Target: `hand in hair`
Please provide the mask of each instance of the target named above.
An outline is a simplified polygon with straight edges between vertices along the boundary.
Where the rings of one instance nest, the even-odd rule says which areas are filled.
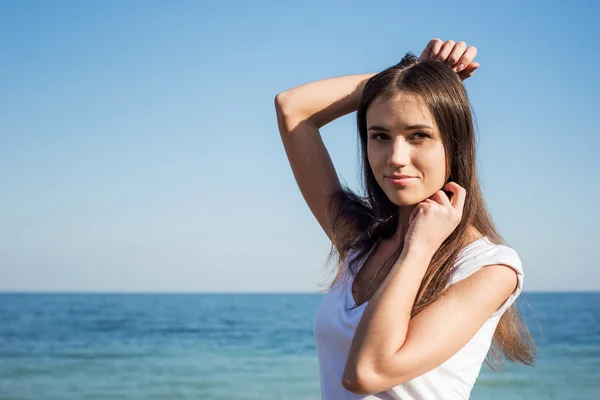
[[[436,60],[444,62],[451,66],[452,68],[459,76],[463,80],[471,77],[480,64],[473,61],[477,53],[477,49],[473,46],[467,47],[466,43],[462,41],[456,43],[451,40],[444,42],[436,37],[430,41],[419,58],[420,61],[429,60]]]
[[[405,249],[412,250],[432,256],[456,228],[462,219],[463,209],[466,196],[466,190],[455,182],[449,182],[440,190],[427,199],[417,204],[410,216],[409,221],[409,228],[405,236],[404,243]],[[444,191],[452,192],[450,198]]]

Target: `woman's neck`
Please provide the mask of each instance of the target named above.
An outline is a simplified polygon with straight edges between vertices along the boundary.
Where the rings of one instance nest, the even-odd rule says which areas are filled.
[[[403,206],[399,207],[398,212],[398,221],[396,231],[393,236],[388,239],[400,245],[403,244],[405,236],[409,228],[409,224],[410,216],[416,205],[410,206]]]

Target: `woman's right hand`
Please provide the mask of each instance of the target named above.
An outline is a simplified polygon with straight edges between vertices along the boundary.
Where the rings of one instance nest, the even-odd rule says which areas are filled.
[[[430,41],[419,58],[419,60],[437,60],[448,63],[459,76],[463,80],[471,77],[480,64],[473,61],[477,53],[477,49],[473,46],[467,47],[466,43],[462,41],[456,43],[451,40],[444,42],[436,37]]]

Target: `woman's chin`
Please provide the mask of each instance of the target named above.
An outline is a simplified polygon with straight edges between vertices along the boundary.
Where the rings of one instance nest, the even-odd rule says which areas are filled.
[[[393,196],[388,196],[389,200],[394,204],[400,207],[404,207],[413,206],[417,204],[423,200],[416,198],[415,198],[411,196],[399,195],[395,195]]]

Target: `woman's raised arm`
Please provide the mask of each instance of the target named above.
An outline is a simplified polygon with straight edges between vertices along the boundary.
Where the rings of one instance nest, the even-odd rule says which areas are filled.
[[[357,110],[364,83],[375,74],[361,74],[327,79],[302,85],[278,94],[275,98],[275,104],[279,129],[285,150],[294,175],[303,196],[313,214],[327,235],[337,248],[340,243],[334,243],[335,234],[331,231],[329,211],[335,212],[335,204],[329,209],[330,201],[334,192],[342,188],[330,157],[320,135],[319,129],[333,120]]]

